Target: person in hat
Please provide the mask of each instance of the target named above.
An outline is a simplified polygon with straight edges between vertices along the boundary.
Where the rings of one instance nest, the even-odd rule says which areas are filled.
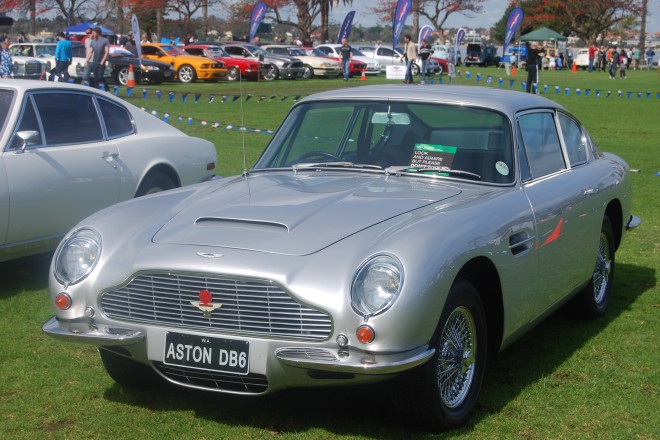
[[[72,48],[71,44],[63,32],[59,32],[57,35],[58,42],[55,51],[55,62],[56,64],[54,72],[57,78],[67,82],[70,80],[68,69],[72,60]]]

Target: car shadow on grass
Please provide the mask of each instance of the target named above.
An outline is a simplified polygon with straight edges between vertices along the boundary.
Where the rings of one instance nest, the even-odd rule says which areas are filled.
[[[48,279],[50,263],[54,252],[49,252],[41,254],[3,262],[0,263],[0,299],[16,295],[26,291],[42,290],[48,288]]]
[[[264,396],[237,396],[190,390],[166,384],[159,391],[145,392],[127,391],[115,384],[106,390],[104,397],[110,401],[147,408],[152,411],[185,411],[194,410],[197,417],[224,425],[229,429],[244,426],[260,429],[272,435],[301,434],[307,431],[321,430],[332,434],[384,439],[405,439],[434,437],[406,427],[390,399],[389,392],[393,382],[347,387],[291,389]],[[587,342],[614,321],[636,301],[638,297],[655,284],[655,269],[619,264],[609,311],[602,319],[586,320],[573,316],[568,306],[555,313],[501,354],[491,355],[482,393],[478,405],[466,426],[446,434],[451,437],[472,432],[479,422],[500,411],[529,385],[552,373]]]

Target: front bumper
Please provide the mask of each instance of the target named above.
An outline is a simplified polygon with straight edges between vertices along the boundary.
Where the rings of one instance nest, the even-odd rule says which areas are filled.
[[[197,78],[201,80],[208,79],[219,79],[223,78],[227,76],[227,69],[197,69],[196,74],[197,72]]]

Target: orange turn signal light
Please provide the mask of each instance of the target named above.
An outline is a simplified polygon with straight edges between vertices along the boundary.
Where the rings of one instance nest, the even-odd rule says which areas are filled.
[[[63,292],[56,295],[54,302],[56,308],[62,310],[66,310],[70,308],[72,304],[72,300],[70,296],[66,293]]]
[[[356,336],[359,342],[366,344],[373,342],[375,338],[375,331],[369,325],[363,325],[358,328],[356,332]]]

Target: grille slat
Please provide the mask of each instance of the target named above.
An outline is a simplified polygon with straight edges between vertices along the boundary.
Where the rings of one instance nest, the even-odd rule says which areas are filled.
[[[191,368],[175,366],[170,366],[160,362],[154,362],[155,367],[163,374],[170,379],[179,383],[203,387],[212,390],[228,391],[250,393],[256,394],[265,392],[268,388],[268,381],[265,375],[251,373],[245,376],[199,370]]]
[[[278,286],[266,281],[223,279],[203,276],[157,273],[159,274],[141,274],[122,287],[102,294],[101,305],[104,313],[111,318],[123,321],[146,323],[190,329],[200,329],[219,332],[228,331],[240,334],[262,335],[270,337],[297,338],[308,340],[324,340],[331,334],[331,320],[328,315],[297,302]],[[207,318],[190,302],[199,301],[200,290],[209,290],[213,296],[213,302],[223,304]]]

